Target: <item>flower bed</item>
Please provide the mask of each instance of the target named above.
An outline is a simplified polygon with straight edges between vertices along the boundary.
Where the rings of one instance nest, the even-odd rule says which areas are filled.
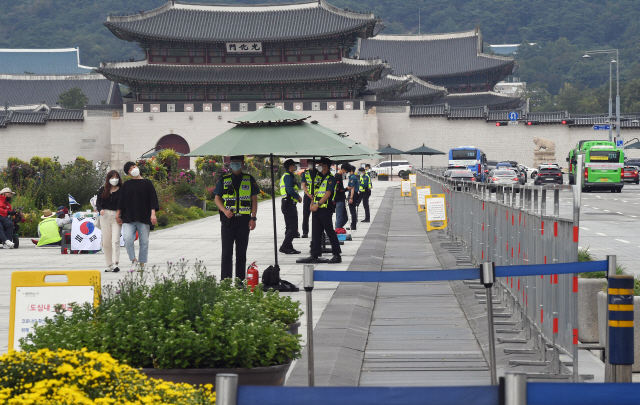
[[[54,318],[34,327],[34,332],[21,342],[22,350],[31,351],[47,348],[51,350],[61,349],[78,350],[86,347],[90,350],[109,353],[116,359],[137,368],[177,369],[182,368],[251,368],[285,364],[300,356],[300,335],[292,335],[287,332],[288,325],[297,321],[301,314],[299,303],[272,291],[267,293],[258,288],[251,292],[228,279],[218,282],[200,262],[189,268],[186,261],[182,260],[176,264],[170,264],[166,273],[154,267],[150,271],[129,273],[119,282],[103,288],[99,305],[95,309],[89,305],[74,308],[69,317],[61,310]]]
[[[20,352],[12,351],[0,357],[0,402],[10,404],[147,404],[215,404],[215,395],[210,385],[198,388],[185,384],[175,384],[149,378],[128,365],[119,363],[108,354],[83,349],[77,351],[61,350],[53,351],[43,349],[35,352]]]

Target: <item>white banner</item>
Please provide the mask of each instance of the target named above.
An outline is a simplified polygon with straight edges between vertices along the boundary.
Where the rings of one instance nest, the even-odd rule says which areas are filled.
[[[406,180],[402,180],[401,183],[401,189],[402,193],[410,193],[411,191],[411,185],[410,181]]]
[[[623,168],[624,164],[623,163],[615,162],[606,162],[601,163],[590,162],[586,163],[585,162],[585,167],[587,167],[593,169],[616,169]]]
[[[37,323],[42,326],[45,318],[53,318],[55,314],[55,304],[61,304],[65,309],[69,310],[69,304],[74,302],[81,305],[87,302],[92,303],[94,298],[94,286],[51,286],[49,287],[16,287],[14,335],[13,348],[19,350],[19,339],[26,337],[28,333],[33,332],[33,325]],[[65,313],[68,317],[71,312]]]
[[[426,188],[422,188],[417,190],[417,198],[420,206],[425,204],[425,201],[426,195],[430,195],[430,187]]]
[[[226,43],[226,49],[227,53],[263,53],[262,42],[234,42],[232,43]]]
[[[436,197],[427,199],[426,203],[427,217],[427,221],[446,221],[446,215],[445,202],[444,198],[439,198]]]
[[[71,240],[71,250],[92,250],[97,251],[101,250],[101,231],[94,226],[94,218],[88,218],[82,219],[74,218],[72,223]]]

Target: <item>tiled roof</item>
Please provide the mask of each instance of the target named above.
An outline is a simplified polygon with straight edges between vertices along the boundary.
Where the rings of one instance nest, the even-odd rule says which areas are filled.
[[[378,60],[371,60],[365,61],[344,59],[339,62],[334,62],[303,64],[249,65],[182,66],[148,64],[146,61],[108,64],[102,64],[99,70],[105,77],[118,82],[180,83],[189,84],[219,83],[224,84],[255,83],[268,83],[329,81],[359,76],[365,76],[371,80],[377,80],[384,70],[388,70],[388,65]]]
[[[387,75],[387,76],[377,81],[369,81],[367,86],[367,90],[377,93],[380,93],[400,89],[405,86],[411,82],[411,78],[408,76],[403,76]]]
[[[568,112],[564,111],[560,111],[558,112],[532,112],[527,115],[526,119],[530,121],[537,121],[543,123],[556,123],[569,118]]]
[[[64,48],[62,49],[0,49],[0,74],[23,74],[27,73],[34,74],[79,74],[90,73],[93,68],[80,65],[79,53],[79,49],[73,48]]]
[[[524,119],[526,115],[525,111],[521,109],[514,109],[510,110],[489,110],[487,114],[487,121],[509,121],[509,113],[513,111],[517,112],[520,119]]]
[[[49,111],[48,118],[49,121],[80,121],[84,120],[84,111],[77,109],[58,109],[54,108]]]
[[[9,117],[8,123],[13,124],[34,124],[45,125],[47,118],[47,112],[32,112],[16,111],[12,111]]]
[[[447,94],[446,88],[434,85],[424,81],[413,75],[395,76],[391,74],[382,79],[374,82],[368,82],[367,90],[374,92],[379,95],[393,91],[397,92],[397,94],[392,94],[392,99],[412,100],[421,99],[435,100]],[[430,101],[423,101],[427,103]]]
[[[379,35],[373,38],[359,40],[357,54],[359,58],[380,58],[389,62],[395,73],[399,75],[412,74],[421,78],[425,79],[488,71],[506,67],[515,63],[513,58],[490,55],[482,53],[482,36],[479,29],[467,32],[444,34],[412,35]]]
[[[444,87],[434,85],[430,83],[424,81],[413,75],[408,75],[412,80],[413,86],[408,90],[401,95],[400,98],[405,99],[411,100],[420,99],[428,99],[433,100],[439,99],[449,93]]]
[[[450,107],[448,115],[448,119],[459,118],[486,118],[486,112],[485,107]]]
[[[381,30],[381,20],[369,13],[358,13],[337,8],[329,4],[324,0],[314,0],[300,3],[264,5],[218,5],[189,3],[170,1],[157,9],[130,16],[110,16],[104,24],[119,38],[131,41],[141,38],[175,41],[206,42],[275,41],[320,38],[325,38],[356,31],[361,36],[368,37]]]
[[[88,98],[88,104],[100,104],[103,100],[110,104],[122,104],[122,97],[118,85],[98,75],[59,76],[55,77],[47,76],[34,76],[24,80],[25,75],[19,75],[20,79],[7,79],[8,75],[0,77],[0,104],[19,105],[43,103],[53,106],[58,102],[60,94],[74,87],[79,87]]]
[[[494,106],[498,106],[506,104],[520,103],[522,101],[519,96],[509,95],[501,93],[491,92],[480,92],[478,93],[464,93],[450,94],[438,100],[437,103],[446,103],[453,107],[465,107],[486,106],[490,107]]]
[[[434,104],[432,105],[412,105],[410,111],[410,116],[444,116],[447,112],[445,104]]]
[[[84,121],[84,111],[82,110],[51,108],[50,110],[34,111],[11,110],[7,111],[0,111],[0,128],[6,128],[7,125],[44,125],[49,121]]]

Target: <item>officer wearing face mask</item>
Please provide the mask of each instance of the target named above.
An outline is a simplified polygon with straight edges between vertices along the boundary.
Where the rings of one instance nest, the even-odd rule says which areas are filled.
[[[254,230],[256,226],[257,202],[257,196],[260,191],[255,180],[251,175],[242,173],[242,166],[244,162],[244,156],[231,156],[230,163],[231,173],[221,177],[214,190],[216,204],[220,212],[222,253],[221,260],[221,279],[233,277],[233,270],[232,261],[234,243],[236,248],[236,279],[245,280],[246,264],[246,252],[249,240],[250,231]]]
[[[12,213],[12,207],[10,203],[12,196],[16,194],[9,188],[3,188],[0,192],[0,247],[7,249],[11,249],[14,247],[13,238],[13,234],[14,228],[12,220],[8,216],[10,211]]]

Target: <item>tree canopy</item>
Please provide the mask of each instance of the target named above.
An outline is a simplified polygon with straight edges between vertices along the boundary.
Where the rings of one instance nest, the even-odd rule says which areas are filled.
[[[70,109],[83,109],[86,104],[89,100],[82,90],[78,87],[73,87],[59,95],[59,100],[58,102],[62,107]]]

